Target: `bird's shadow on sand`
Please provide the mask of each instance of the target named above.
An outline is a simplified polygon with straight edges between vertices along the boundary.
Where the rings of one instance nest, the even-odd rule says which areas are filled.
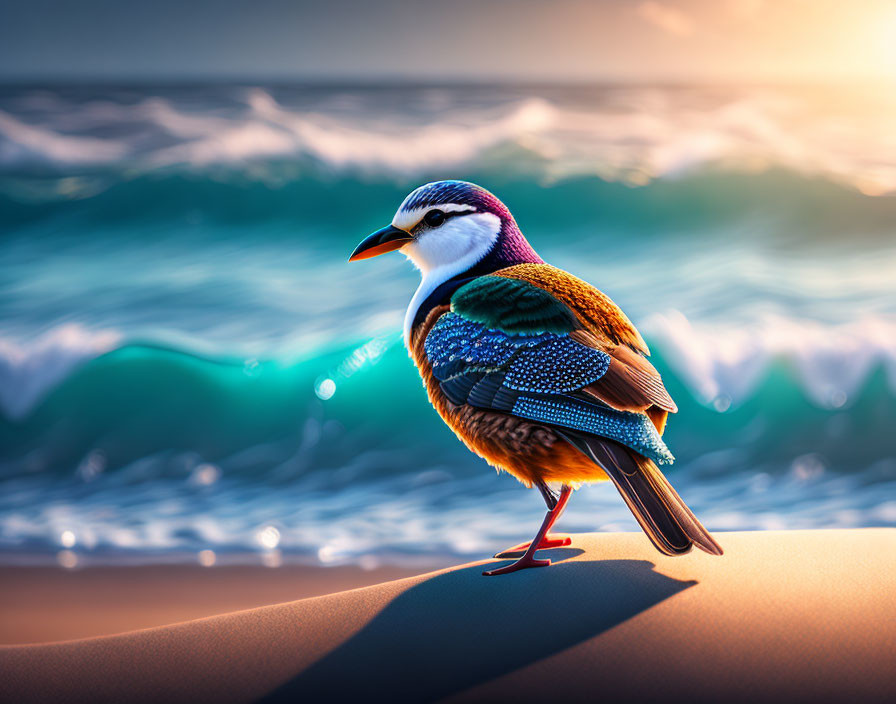
[[[673,579],[654,571],[652,563],[641,560],[566,561],[584,551],[572,548],[550,551],[554,566],[493,577],[483,577],[481,565],[440,574],[407,590],[392,601],[357,634],[266,697],[265,702],[298,701],[434,701],[543,659],[597,635],[697,583]]]

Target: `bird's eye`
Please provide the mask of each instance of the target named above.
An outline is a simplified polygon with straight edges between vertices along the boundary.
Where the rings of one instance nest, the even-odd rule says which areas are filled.
[[[444,212],[438,209],[434,209],[426,213],[423,219],[425,224],[430,227],[434,228],[439,226],[446,220],[446,216]]]

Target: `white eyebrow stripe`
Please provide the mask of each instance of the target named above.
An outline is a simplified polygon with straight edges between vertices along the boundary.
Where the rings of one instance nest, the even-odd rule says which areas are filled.
[[[463,204],[448,203],[432,206],[419,207],[408,211],[399,210],[395,215],[391,224],[395,227],[409,231],[419,223],[425,213],[433,209],[438,209],[444,212],[458,214],[468,212],[477,212],[474,206]]]

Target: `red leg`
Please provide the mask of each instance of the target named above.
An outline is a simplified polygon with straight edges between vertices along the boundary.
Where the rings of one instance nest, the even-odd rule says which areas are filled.
[[[546,520],[549,519],[545,535],[537,545],[535,550],[566,546],[571,544],[571,538],[568,536],[549,536],[548,532],[563,512],[571,495],[571,490],[567,487],[563,487],[555,505],[548,513]],[[512,557],[517,553],[521,553],[530,547],[531,542],[525,542],[502,551],[494,555],[495,558]]]
[[[570,544],[570,539],[566,537],[562,538],[547,538],[547,534],[564,509],[571,494],[571,487],[563,486],[560,496],[554,508],[548,511],[542,524],[534,539],[526,547],[526,551],[516,562],[498,569],[483,572],[483,575],[490,576],[505,574],[532,567],[549,566],[552,562],[548,559],[538,559],[534,557],[536,551],[545,547],[552,547]]]

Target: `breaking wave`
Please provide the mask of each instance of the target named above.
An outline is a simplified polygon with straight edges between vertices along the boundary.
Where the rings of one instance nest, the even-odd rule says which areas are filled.
[[[887,91],[841,91],[834,106],[824,92],[805,90],[632,87],[522,89],[466,86],[457,88],[316,90],[312,88],[246,88],[160,89],[156,95],[94,94],[89,91],[6,90],[0,99],[0,167],[3,171],[114,168],[132,175],[179,167],[198,169],[237,164],[251,173],[261,163],[308,160],[330,170],[413,178],[450,169],[481,171],[511,166],[547,181],[586,175],[637,186],[712,166],[751,173],[772,168],[843,182],[870,196],[896,191],[896,166],[881,157],[893,140],[891,126],[896,107]]]
[[[284,416],[283,433],[302,420],[301,404],[356,394],[359,409],[377,406],[360,380],[372,381],[373,374],[384,374],[394,379],[397,399],[417,396],[419,383],[396,331],[358,342],[349,340],[302,355],[267,358],[207,345],[201,349],[171,346],[169,342],[128,341],[115,330],[90,331],[72,323],[45,333],[27,345],[0,340],[0,410],[8,428],[42,428],[93,404],[104,406],[103,393],[110,392],[117,398],[119,419],[168,413],[164,408],[148,410],[144,397],[149,395],[166,405],[170,400],[157,398],[159,386],[169,384],[172,375],[185,377],[172,399],[197,399],[208,393],[237,408],[258,409],[261,399],[251,401],[255,394],[276,387],[283,400],[294,396],[290,413]],[[866,396],[896,398],[896,320],[882,317],[833,326],[802,320],[771,319],[751,329],[692,323],[682,313],[652,314],[641,326],[653,351],[652,362],[663,371],[669,389],[678,389],[679,405],[723,415],[747,406],[763,408],[770,378],[785,382],[773,395],[787,393],[800,400],[807,414],[832,413],[861,404]],[[90,444],[97,429],[88,430],[81,444]],[[371,369],[383,361],[390,371]],[[383,419],[384,431],[393,421],[391,415]],[[696,411],[697,424],[706,414]],[[122,387],[128,389],[127,398],[121,398]],[[776,404],[768,401],[769,414]],[[689,422],[685,412],[680,423]],[[166,441],[159,437],[160,450]]]

